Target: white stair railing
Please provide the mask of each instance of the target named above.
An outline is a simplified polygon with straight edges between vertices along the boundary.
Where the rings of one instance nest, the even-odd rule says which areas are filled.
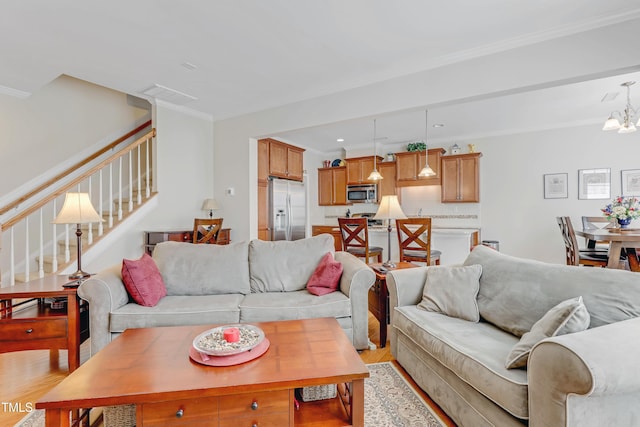
[[[18,281],[26,281],[59,271],[75,261],[75,239],[70,239],[70,227],[66,224],[63,231],[52,222],[57,214],[58,200],[62,200],[68,191],[86,192],[101,217],[106,217],[107,228],[100,224],[95,228],[90,224],[88,230],[82,236],[88,240],[83,245],[85,252],[96,241],[115,226],[113,216],[113,204],[117,203],[117,221],[123,220],[122,203],[122,194],[126,191],[129,195],[129,207],[127,215],[134,211],[133,192],[137,193],[136,205],[140,206],[151,197],[150,184],[153,166],[149,158],[156,130],[151,130],[127,146],[110,155],[97,156],[92,165],[88,164],[85,172],[79,172],[78,176],[63,184],[52,183],[48,189],[48,194],[39,193],[21,201],[20,206],[28,204],[30,200],[37,200],[0,226],[0,273],[0,286],[14,285]],[[126,172],[127,180],[123,181],[123,156],[127,156]],[[114,183],[114,168],[116,168],[117,182]],[[146,154],[144,163],[140,158],[141,153]],[[114,184],[118,198],[114,201]],[[147,188],[141,188],[144,181]],[[59,254],[63,254],[63,259],[58,258]],[[133,161],[134,152],[137,158]],[[23,253],[22,257],[16,254]]]

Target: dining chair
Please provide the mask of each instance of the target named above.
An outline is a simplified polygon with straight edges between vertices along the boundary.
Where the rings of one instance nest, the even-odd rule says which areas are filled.
[[[634,272],[640,272],[640,248],[626,247],[624,250],[626,254],[628,265],[630,270]]]
[[[611,228],[617,227],[615,221],[610,220],[603,216],[582,216],[582,222],[583,230],[591,230]],[[586,244],[588,249],[595,249],[608,250],[609,243],[608,242],[586,239]],[[599,249],[597,245],[601,245]]]
[[[570,217],[566,216],[556,218],[561,231],[565,246],[566,258],[566,264],[578,266],[579,265],[591,266],[606,267],[608,263],[608,257],[607,253],[590,249],[580,250],[577,241],[575,233]]]
[[[201,244],[205,243],[210,244],[216,244],[219,232],[221,229],[223,218],[207,219],[202,219],[196,218],[194,220],[193,237],[192,242],[195,244]]]
[[[440,262],[441,251],[431,249],[431,218],[415,218],[397,219],[396,224],[399,246],[399,261],[414,261],[426,263],[428,265],[434,264],[439,266]]]
[[[370,257],[377,257],[377,262],[381,264],[383,251],[382,247],[373,246],[369,246],[368,225],[368,219],[363,216],[358,218],[338,218],[338,221],[342,239],[342,246],[343,250],[361,258],[365,258],[365,263],[369,263]]]

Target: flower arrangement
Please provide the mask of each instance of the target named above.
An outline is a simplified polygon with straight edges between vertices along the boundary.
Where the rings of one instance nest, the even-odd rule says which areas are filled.
[[[603,213],[609,220],[613,219],[622,220],[640,218],[640,200],[636,197],[624,197],[620,196],[611,201],[613,202],[601,209]]]

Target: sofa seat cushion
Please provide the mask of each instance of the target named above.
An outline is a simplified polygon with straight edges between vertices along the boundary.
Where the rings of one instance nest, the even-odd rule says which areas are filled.
[[[233,243],[228,245],[200,244],[167,241],[157,244],[154,249],[153,257],[163,278],[167,291],[167,295],[215,295],[239,293],[246,294],[250,292],[249,281],[248,250],[248,243],[244,242]]]
[[[518,338],[486,322],[474,323],[437,313],[424,311],[414,306],[405,306],[394,309],[394,328],[406,335],[426,352],[439,361],[461,379],[511,414],[522,419],[528,418],[528,393],[527,372],[523,370],[509,370],[505,368],[504,362],[512,347],[518,342]]]
[[[331,317],[338,318],[351,316],[351,304],[349,298],[341,292],[334,292],[321,296],[314,296],[306,290],[287,292],[253,293],[245,296],[240,305],[240,322],[252,322]]]
[[[308,281],[318,265],[327,252],[333,253],[335,250],[332,235],[324,234],[309,238],[292,241],[270,241],[252,240],[249,245],[249,264],[251,292],[284,292],[297,291],[305,289]]]
[[[126,304],[110,314],[110,332],[119,333],[129,328],[136,328],[201,324],[239,323],[239,305],[243,298],[242,294],[228,294],[226,295],[184,296],[165,296],[155,307],[146,307],[133,303]]]

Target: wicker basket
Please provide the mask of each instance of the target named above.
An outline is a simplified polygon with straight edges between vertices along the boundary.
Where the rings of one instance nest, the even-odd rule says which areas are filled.
[[[136,424],[136,405],[121,405],[119,406],[108,406],[103,408],[103,421],[105,427],[134,427]]]
[[[337,386],[334,384],[328,384],[330,385],[312,386],[308,387],[304,387],[299,390],[300,397],[303,402],[307,402],[335,398],[337,395]]]

